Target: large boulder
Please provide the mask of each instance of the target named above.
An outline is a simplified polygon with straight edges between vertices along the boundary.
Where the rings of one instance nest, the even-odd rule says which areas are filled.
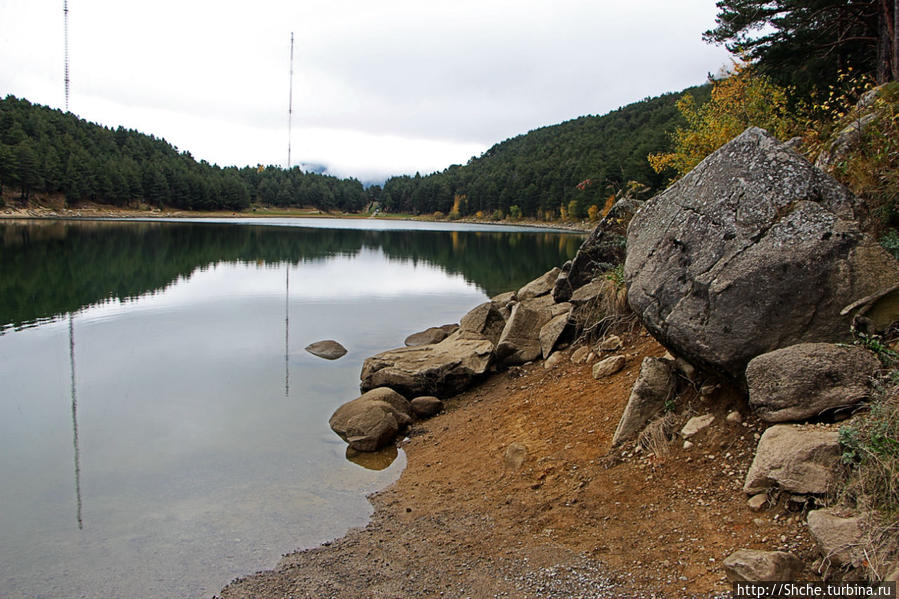
[[[409,397],[432,395],[440,397],[449,397],[461,391],[486,372],[492,359],[494,346],[491,341],[476,333],[460,329],[438,344],[400,348],[386,351],[366,359],[363,365],[361,376],[361,387],[363,391],[379,387],[389,387]]]
[[[633,218],[628,230],[625,270],[629,304],[652,335],[675,354],[742,384],[746,364],[756,355],[803,342],[847,340],[851,315],[840,316],[841,307],[899,281],[898,264],[871,238],[861,232],[855,220],[863,206],[847,189],[762,130],[752,127],[708,157],[674,185],[647,202]]]
[[[746,477],[743,489],[746,494],[754,494],[766,491],[775,486],[796,494],[825,494],[837,478],[841,451],[838,432],[779,424],[768,428],[763,434],[758,444],[755,456]]]
[[[639,375],[633,387],[627,404],[614,434],[612,442],[614,446],[636,437],[645,427],[651,418],[663,410],[666,401],[673,396],[675,382],[675,374],[671,362],[660,358],[646,357],[642,363]]]
[[[642,204],[640,200],[625,198],[616,202],[583,243],[574,258],[569,269],[560,274],[552,288],[552,295],[557,302],[568,301],[575,290],[588,283],[601,273],[611,269],[624,262],[626,250],[625,239],[629,222]]]
[[[548,306],[544,307],[532,299],[532,302],[520,302],[513,307],[510,317],[501,334],[496,349],[496,358],[506,364],[519,364],[534,360],[542,355],[542,350],[539,336],[542,327],[550,321],[551,313]]]
[[[750,405],[761,419],[770,422],[799,421],[817,416],[824,412],[853,405],[869,396],[871,379],[880,368],[880,363],[872,353],[860,347],[835,345],[826,343],[808,343],[795,345],[758,356],[749,362],[746,373]]]

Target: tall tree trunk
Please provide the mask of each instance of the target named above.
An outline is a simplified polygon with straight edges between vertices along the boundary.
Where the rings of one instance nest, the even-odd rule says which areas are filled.
[[[882,84],[890,80],[892,73],[891,63],[892,61],[892,37],[891,32],[892,20],[889,13],[887,0],[881,0],[881,7],[877,21],[878,21],[876,71],[876,81],[878,85]]]
[[[899,81],[899,0],[894,0],[893,5],[892,51],[892,79],[895,81]]]

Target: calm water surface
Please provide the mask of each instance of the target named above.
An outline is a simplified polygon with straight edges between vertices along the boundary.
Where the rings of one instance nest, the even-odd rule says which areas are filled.
[[[0,221],[0,593],[0,597],[210,597],[232,578],[274,565],[282,553],[323,542],[367,521],[371,509],[364,495],[394,481],[405,463],[402,452],[371,470],[347,459],[345,444],[330,431],[326,420],[338,405],[356,396],[363,358],[401,344],[407,334],[433,325],[452,322],[488,296],[517,287],[574,255],[582,236],[522,229],[384,222],[283,219],[221,223],[210,219],[200,222]],[[350,351],[334,363],[315,358],[302,349],[311,342],[332,337]]]

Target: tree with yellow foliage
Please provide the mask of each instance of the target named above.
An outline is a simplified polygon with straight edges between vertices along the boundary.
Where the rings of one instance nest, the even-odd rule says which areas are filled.
[[[733,72],[729,77],[714,82],[710,101],[698,107],[692,95],[685,94],[676,105],[688,123],[688,128],[677,128],[672,135],[674,149],[671,153],[652,154],[647,157],[654,171],[660,173],[667,169],[673,169],[679,178],[690,171],[704,158],[751,126],[759,126],[784,141],[801,130],[798,120],[792,115],[788,107],[788,90],[774,84],[766,77],[755,73],[750,64],[735,63]]]

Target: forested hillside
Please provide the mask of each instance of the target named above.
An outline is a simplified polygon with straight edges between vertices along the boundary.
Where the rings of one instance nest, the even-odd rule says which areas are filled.
[[[635,180],[657,191],[667,180],[649,167],[647,155],[669,149],[669,133],[684,122],[674,103],[683,93],[674,93],[628,105],[604,116],[587,116],[532,131],[500,143],[465,165],[457,165],[427,176],[399,176],[365,190],[359,181],[271,166],[220,167],[195,159],[164,140],[121,127],[113,129],[94,124],[69,114],[10,96],[0,101],[0,189],[5,197],[23,200],[56,195],[75,205],[82,200],[119,206],[147,205],[190,210],[245,210],[253,203],[285,207],[309,206],[328,211],[360,212],[371,201],[379,201],[383,211],[428,214],[439,211],[459,217],[479,213],[554,218],[570,212],[570,217],[585,217],[590,205],[602,206],[609,195]],[[708,86],[687,89],[701,104],[708,96]]]
[[[120,206],[142,203],[154,206],[198,210],[244,210],[256,201],[276,206],[309,205],[324,209],[361,210],[367,198],[360,181],[303,172],[298,168],[287,170],[276,167],[221,168],[193,158],[189,152],[181,152],[163,139],[119,127],[115,129],[99,126],[72,115],[8,95],[0,104],[0,191],[5,196],[27,200],[36,195],[62,195],[70,205],[84,200]]]
[[[558,218],[563,210],[576,218],[585,216],[590,205],[602,207],[607,197],[624,187],[630,181],[640,182],[654,191],[666,186],[667,178],[653,171],[647,160],[648,155],[670,146],[669,134],[677,127],[686,123],[674,104],[685,92],[693,95],[700,104],[708,99],[709,86],[701,86],[634,103],[602,116],[585,116],[556,125],[540,128],[495,145],[482,155],[463,166],[455,165],[439,173],[424,177],[393,177],[386,182],[380,196],[387,211],[426,213],[438,211],[463,216],[480,211],[489,216],[495,214]]]

